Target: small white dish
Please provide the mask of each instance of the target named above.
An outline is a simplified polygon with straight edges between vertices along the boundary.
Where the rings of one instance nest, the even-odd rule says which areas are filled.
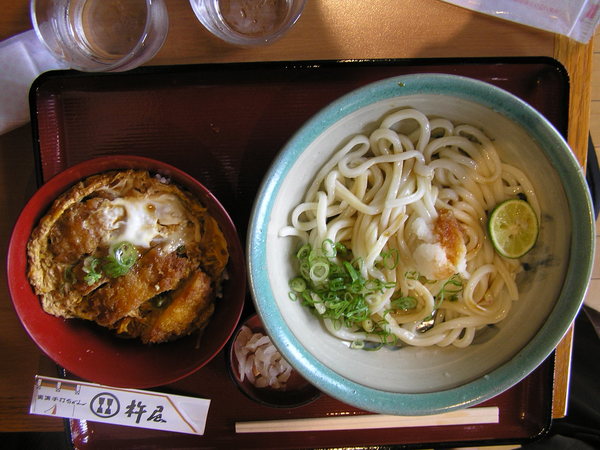
[[[274,388],[269,386],[263,387],[258,387],[249,380],[248,377],[242,377],[240,372],[238,358],[234,349],[243,327],[248,327],[252,333],[260,333],[265,336],[265,330],[259,316],[255,314],[245,320],[237,329],[232,339],[228,354],[229,358],[228,370],[231,376],[238,387],[247,397],[263,405],[279,408],[288,408],[301,406],[316,400],[321,394],[319,390],[312,385],[295,370],[292,370],[291,374],[284,387],[280,388]]]

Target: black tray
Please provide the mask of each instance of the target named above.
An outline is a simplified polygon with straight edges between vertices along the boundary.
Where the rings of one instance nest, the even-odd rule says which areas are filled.
[[[250,211],[261,180],[274,157],[296,130],[317,111],[339,96],[373,81],[393,76],[416,73],[444,73],[468,76],[499,86],[523,99],[547,117],[564,136],[567,130],[569,83],[565,69],[552,58],[530,58],[436,59],[243,63],[164,67],[146,67],[119,74],[97,74],[68,71],[47,72],[35,81],[30,96],[38,181],[42,183],[69,166],[94,157],[122,153],[154,157],[181,168],[210,188],[229,211],[244,241]],[[458,426],[315,432],[235,434],[235,421],[265,420],[365,413],[325,395],[310,404],[292,409],[271,408],[251,401],[240,392],[227,375],[225,354],[221,353],[211,363],[187,378],[161,390],[212,399],[205,436],[186,435],[73,420],[69,423],[74,447],[82,449],[111,448],[275,448],[377,446],[394,444],[415,447],[474,445],[489,443],[522,443],[542,436],[551,425],[553,354],[537,370],[511,389],[481,405],[499,407],[500,423]],[[248,295],[244,317],[254,312]]]

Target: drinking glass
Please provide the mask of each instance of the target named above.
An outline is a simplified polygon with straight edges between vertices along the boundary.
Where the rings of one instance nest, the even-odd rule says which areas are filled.
[[[305,6],[306,0],[190,0],[190,4],[200,22],[211,32],[216,36],[230,43],[243,46],[266,45],[282,37],[298,20]]]
[[[72,68],[82,71],[125,71],[136,67],[150,60],[159,50],[165,41],[168,30],[168,14],[163,0],[31,0],[30,7],[31,18],[37,36],[57,58],[64,61]]]

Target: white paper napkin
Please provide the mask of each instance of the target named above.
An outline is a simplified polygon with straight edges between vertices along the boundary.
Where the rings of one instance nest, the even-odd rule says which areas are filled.
[[[0,42],[0,134],[7,132],[30,121],[28,96],[31,83],[42,73],[49,70],[68,68],[65,63],[56,59],[44,46],[38,39],[34,31],[30,30]]]

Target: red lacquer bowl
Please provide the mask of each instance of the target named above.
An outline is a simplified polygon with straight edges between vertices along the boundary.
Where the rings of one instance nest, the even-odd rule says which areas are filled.
[[[36,192],[23,209],[15,225],[9,244],[7,259],[7,274],[9,290],[16,312],[27,332],[44,353],[70,373],[92,382],[118,387],[145,388],[159,386],[173,382],[198,370],[219,353],[231,336],[239,321],[245,300],[246,288],[245,259],[236,227],[220,203],[201,183],[177,168],[159,161],[142,157],[124,155],[96,158],[73,166],[53,177]],[[82,178],[109,170],[130,168],[148,170],[152,173],[160,173],[195,194],[218,222],[229,244],[230,260],[227,267],[228,280],[224,281],[222,298],[217,299],[215,313],[200,338],[196,333],[172,342],[147,346],[136,340],[127,340],[117,337],[110,331],[84,320],[58,318],[43,311],[40,300],[33,290],[27,278],[27,261],[26,248],[31,232],[56,198]]]

